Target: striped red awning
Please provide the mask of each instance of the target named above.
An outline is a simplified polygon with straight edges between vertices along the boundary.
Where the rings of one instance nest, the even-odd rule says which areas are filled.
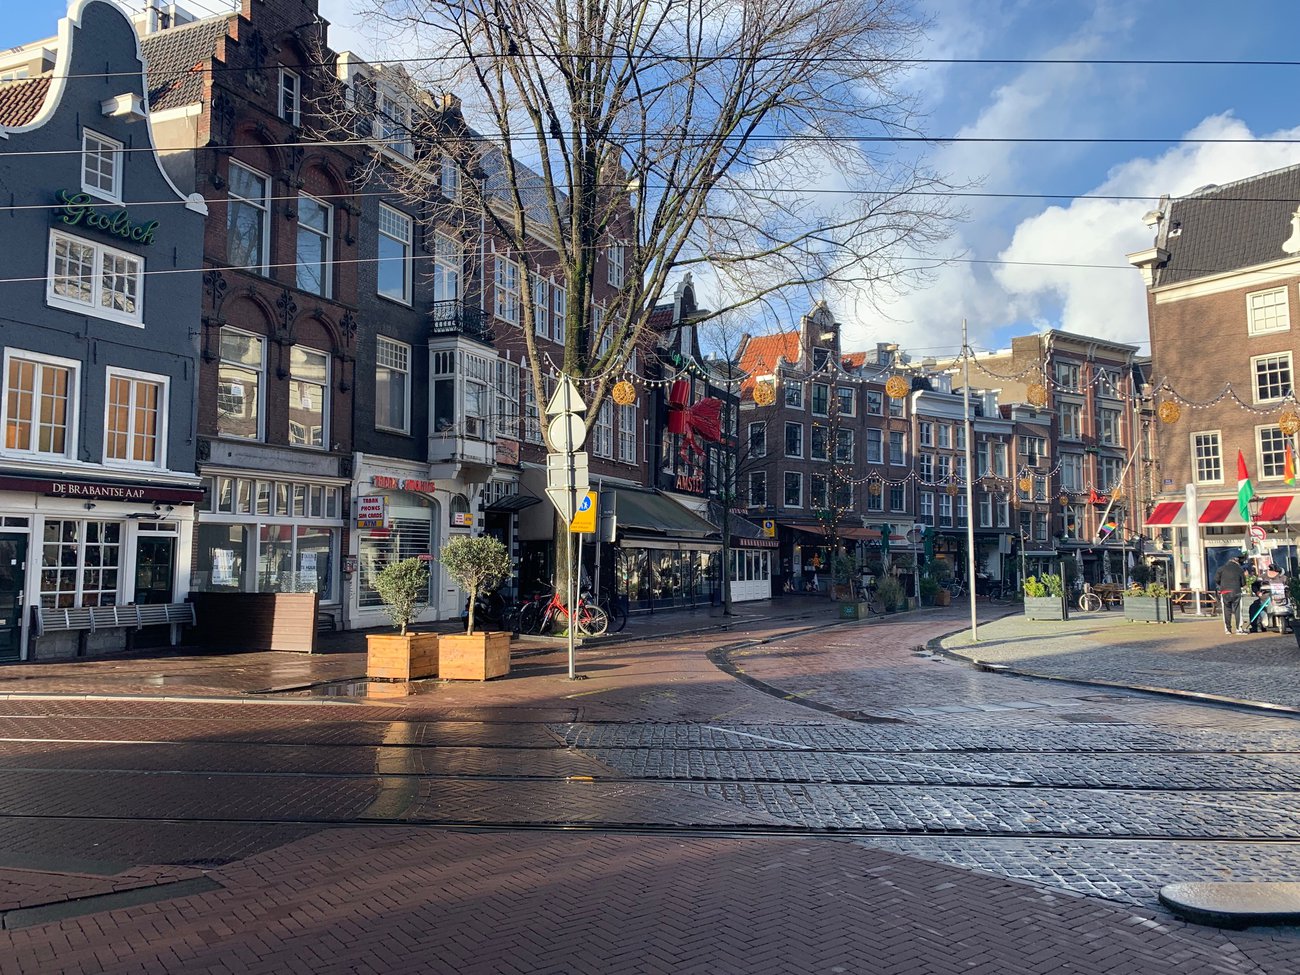
[[[1146,520],[1146,526],[1163,526],[1172,525],[1174,520],[1185,505],[1183,501],[1159,502]]]
[[[1261,522],[1275,522],[1285,520],[1288,510],[1293,499],[1291,495],[1273,496],[1264,498],[1257,520]]]
[[[1198,519],[1199,524],[1221,524],[1227,521],[1234,511],[1237,505],[1236,499],[1220,499],[1209,501]]]

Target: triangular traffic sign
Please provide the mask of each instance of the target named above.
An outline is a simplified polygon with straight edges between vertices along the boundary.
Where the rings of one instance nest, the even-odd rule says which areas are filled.
[[[566,413],[576,413],[585,412],[587,407],[577,387],[568,376],[564,375],[560,379],[558,386],[547,404],[545,412],[547,416],[554,416]]]
[[[545,492],[561,518],[567,523],[571,522],[576,512],[579,494],[576,490],[566,487],[547,487]],[[582,496],[586,496],[584,491]]]

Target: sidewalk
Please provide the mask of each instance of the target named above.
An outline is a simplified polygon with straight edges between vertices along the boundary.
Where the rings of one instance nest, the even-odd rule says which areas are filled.
[[[435,680],[398,684],[352,684],[364,681],[366,633],[385,630],[353,630],[320,635],[317,654],[268,651],[214,653],[200,648],[162,648],[137,654],[81,659],[0,665],[0,698],[35,695],[180,699],[325,700],[391,704],[419,704],[424,696],[449,685]],[[622,633],[584,641],[577,651],[579,669],[606,648],[625,648],[639,640],[654,641],[669,637],[716,634],[785,622],[791,629],[833,624],[840,605],[822,597],[788,597],[780,599],[738,604],[729,618],[717,607],[633,616]],[[513,684],[533,676],[567,672],[567,643],[558,638],[522,637],[512,643],[512,674],[492,684]],[[453,621],[426,629],[459,633],[459,624]],[[514,687],[508,697],[520,696]],[[327,684],[315,693],[308,689]]]
[[[1176,615],[1172,624],[1128,623],[1118,611],[1075,615],[1067,622],[1028,621],[1019,613],[980,626],[978,645],[971,645],[968,630],[938,640],[938,647],[957,656],[1019,674],[1109,686],[1121,686],[1268,708],[1300,711],[1300,651],[1292,634],[1225,635],[1219,618]]]

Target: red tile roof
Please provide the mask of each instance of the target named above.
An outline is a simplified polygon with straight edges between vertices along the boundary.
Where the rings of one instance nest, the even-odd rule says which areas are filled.
[[[842,354],[842,364],[845,369],[858,369],[865,365],[866,357],[866,352],[852,352]]]
[[[0,83],[0,124],[16,127],[28,124],[35,118],[44,103],[51,81],[48,76]]]
[[[799,361],[800,355],[800,335],[798,330],[771,335],[750,337],[746,342],[741,354],[739,366],[746,379],[742,380],[741,393],[743,399],[751,390],[756,376],[774,374],[779,360],[790,363]]]

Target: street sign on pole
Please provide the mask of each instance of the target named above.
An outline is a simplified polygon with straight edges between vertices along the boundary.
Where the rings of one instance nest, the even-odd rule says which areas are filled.
[[[577,387],[568,376],[562,376],[556,389],[548,403],[545,412],[547,416],[557,416],[565,413],[578,412],[585,412],[587,407],[579,392]]]
[[[544,491],[562,520],[569,524],[577,512],[579,493],[568,487],[547,487]]]
[[[558,454],[567,455],[574,453],[583,442],[587,431],[586,423],[577,413],[566,412],[552,416],[546,427],[546,438],[552,449]]]
[[[598,505],[596,492],[588,490],[578,499],[576,512],[570,522],[570,531],[576,533],[594,533],[596,529]]]

